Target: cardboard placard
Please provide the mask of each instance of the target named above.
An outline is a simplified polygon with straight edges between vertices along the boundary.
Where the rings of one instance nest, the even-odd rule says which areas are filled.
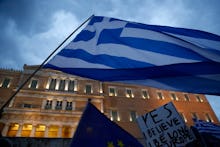
[[[146,141],[147,146],[152,147],[169,147],[184,146],[188,143],[192,142],[195,138],[193,134],[189,128],[186,125],[181,116],[180,116],[172,102],[170,102],[154,110],[153,110],[146,114],[137,118],[138,123],[141,130]]]

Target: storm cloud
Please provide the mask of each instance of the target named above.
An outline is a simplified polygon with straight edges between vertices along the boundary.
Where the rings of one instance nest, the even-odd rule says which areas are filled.
[[[48,0],[41,1],[37,0],[2,0],[0,3],[0,24],[1,28],[0,43],[1,43],[0,50],[1,51],[0,58],[0,67],[15,68],[21,69],[24,64],[41,64],[42,62],[74,29],[88,17],[93,14],[97,15],[101,15],[145,23],[151,24],[175,26],[176,27],[184,27],[205,30],[213,33],[220,34],[220,20],[218,19],[218,14],[220,14],[220,9],[218,9],[220,2],[216,0],[209,1],[205,0],[202,2],[198,0],[193,1],[189,0],[184,1],[180,0],[159,0],[141,1],[129,0],[125,1],[121,0],[100,1],[96,0],[90,1],[84,0],[80,1],[64,0],[63,1],[57,0],[50,1]]]

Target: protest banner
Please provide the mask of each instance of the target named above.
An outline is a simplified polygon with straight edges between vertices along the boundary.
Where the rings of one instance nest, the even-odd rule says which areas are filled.
[[[181,116],[180,116],[172,102],[170,102],[158,108],[153,110],[148,113],[137,118],[138,123],[141,130],[145,139],[147,146],[152,147],[173,147],[184,146],[189,143],[193,141],[195,137],[191,131],[186,125]]]

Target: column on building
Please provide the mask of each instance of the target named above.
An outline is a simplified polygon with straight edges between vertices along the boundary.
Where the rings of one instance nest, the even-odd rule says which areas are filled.
[[[65,86],[64,90],[67,91],[68,91],[69,81],[67,78],[65,81]]]
[[[99,91],[101,95],[103,93],[103,89],[102,82],[99,83],[100,91]]]
[[[18,130],[16,134],[16,137],[21,137],[22,127],[23,129],[23,124],[20,123],[19,126]]]
[[[58,130],[58,137],[61,138],[62,136],[62,126],[60,125],[61,126],[57,126],[59,127]]]
[[[50,84],[51,80],[51,78],[49,78],[46,86],[46,89],[49,89]]]
[[[36,126],[38,126],[36,124],[32,124],[32,129],[30,135],[30,137],[35,137]]]
[[[41,109],[45,109],[45,107],[47,100],[44,99],[42,105]]]
[[[74,80],[74,91],[78,91],[77,86],[77,80]]]
[[[52,102],[52,110],[55,110],[56,105],[57,101],[58,100],[53,99]]]
[[[55,90],[59,90],[60,79],[57,79],[56,86],[55,85]]]
[[[75,132],[75,127],[71,127],[71,136],[73,136]]]
[[[63,100],[62,105],[62,110],[66,110],[67,101],[65,100]]]
[[[49,126],[47,125],[45,125],[45,129],[44,136],[45,137],[47,138],[48,136]]]
[[[14,99],[16,98],[12,98],[12,100],[10,102],[8,107],[12,107],[14,103]]]
[[[10,124],[6,123],[2,131],[2,136],[7,136],[7,135],[9,128]]]
[[[104,112],[104,108],[103,99],[101,99],[101,112],[103,113]]]
[[[72,101],[72,110],[75,110],[75,102]]]

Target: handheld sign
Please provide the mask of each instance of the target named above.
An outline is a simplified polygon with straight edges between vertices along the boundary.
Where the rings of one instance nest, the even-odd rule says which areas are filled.
[[[184,146],[188,143],[192,142],[194,140],[194,136],[190,130],[188,128],[184,122],[181,116],[180,116],[172,102],[170,102],[154,110],[153,110],[146,114],[137,118],[138,123],[141,130],[145,139],[147,146],[152,147],[169,147]]]

